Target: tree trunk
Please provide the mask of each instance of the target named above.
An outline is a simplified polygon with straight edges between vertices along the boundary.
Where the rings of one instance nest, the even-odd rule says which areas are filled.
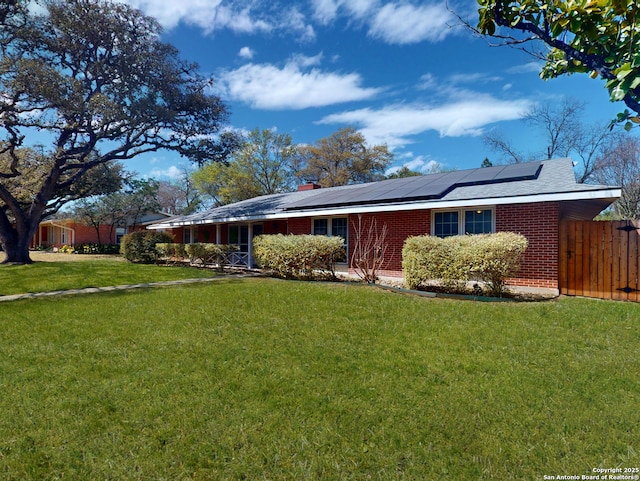
[[[27,235],[15,235],[15,242],[4,242],[2,246],[6,257],[3,263],[30,264],[33,262],[30,257],[29,248],[31,236]]]
[[[20,218],[13,225],[5,215],[0,216],[0,217],[0,244],[5,255],[4,263],[29,264],[33,262],[30,257],[29,252],[29,248],[31,240],[35,233],[39,224],[24,216]]]

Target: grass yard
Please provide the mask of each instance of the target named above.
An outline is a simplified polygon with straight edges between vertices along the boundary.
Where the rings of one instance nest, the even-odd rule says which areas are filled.
[[[92,256],[52,253],[33,252],[31,256],[35,263],[30,265],[0,265],[0,295],[7,295],[34,292],[44,292],[89,287],[100,287],[205,277],[214,277],[216,273],[208,269],[198,269],[182,267],[173,267],[150,265],[138,265],[132,264],[117,256]]]
[[[539,303],[482,303],[412,297],[365,286],[252,279],[227,279],[215,284],[11,302],[0,306],[0,480],[458,480],[542,480],[546,476],[594,474],[593,468],[640,467],[640,358],[640,305],[576,299]]]

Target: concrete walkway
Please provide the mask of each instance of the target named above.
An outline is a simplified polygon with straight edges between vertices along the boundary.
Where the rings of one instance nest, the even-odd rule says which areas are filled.
[[[6,302],[18,300],[67,295],[86,294],[104,292],[122,291],[143,288],[147,288],[171,286],[184,285],[198,283],[204,283],[218,281],[224,279],[246,277],[254,277],[256,274],[248,273],[242,273],[238,274],[227,274],[209,278],[198,278],[135,284],[100,287],[91,287],[75,289],[43,292],[17,294],[0,296],[0,302]]]

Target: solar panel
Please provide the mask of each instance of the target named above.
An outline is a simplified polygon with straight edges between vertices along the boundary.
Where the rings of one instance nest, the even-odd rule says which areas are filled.
[[[528,163],[435,174],[363,184],[352,188],[319,190],[317,194],[287,205],[285,210],[330,207],[389,202],[403,202],[438,199],[458,187],[535,179],[538,175],[542,166],[542,162],[528,162]]]

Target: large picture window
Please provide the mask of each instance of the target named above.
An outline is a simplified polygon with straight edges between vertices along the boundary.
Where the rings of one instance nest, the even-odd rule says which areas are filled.
[[[439,237],[447,237],[462,234],[478,234],[491,233],[495,231],[494,224],[494,209],[490,208],[477,208],[475,209],[461,209],[442,211],[436,211],[433,213],[432,234]]]

